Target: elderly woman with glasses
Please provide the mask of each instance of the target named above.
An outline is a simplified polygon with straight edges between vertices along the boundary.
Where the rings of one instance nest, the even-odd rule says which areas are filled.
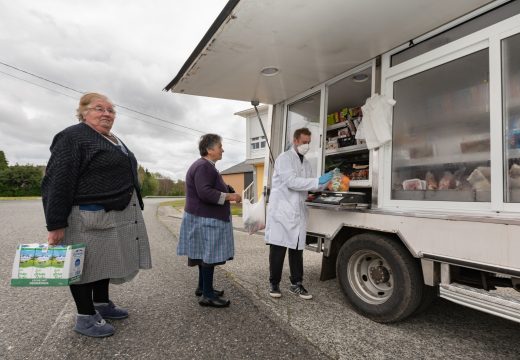
[[[230,301],[222,297],[223,291],[213,289],[214,267],[234,258],[234,247],[233,230],[231,220],[230,201],[241,202],[241,196],[235,193],[231,187],[225,184],[223,178],[215,167],[216,161],[221,160],[224,151],[222,147],[222,139],[219,135],[207,134],[201,137],[199,143],[199,150],[201,157],[190,166],[186,176],[186,201],[177,250],[177,255],[188,255],[188,266],[199,266],[199,276],[198,285],[195,291],[195,296],[200,296],[199,301],[200,306],[223,307],[229,306]]]
[[[51,154],[42,184],[42,198],[48,233],[48,245],[82,243],[86,245],[83,271],[80,281],[69,286],[78,311],[74,331],[92,337],[104,337],[114,334],[114,327],[103,319],[122,319],[128,317],[128,311],[115,305],[109,298],[109,283],[119,284],[130,280],[142,269],[151,269],[151,258],[147,234],[142,213],[143,205],[137,175],[137,162],[135,156],[119,138],[111,132],[115,117],[114,105],[105,95],[89,93],[81,97],[76,114],[81,123],[66,128],[55,136],[50,148]]]

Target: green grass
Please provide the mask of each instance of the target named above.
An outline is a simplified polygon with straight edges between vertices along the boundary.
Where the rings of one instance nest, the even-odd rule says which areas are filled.
[[[164,202],[160,203],[160,206],[171,206],[179,210],[183,209],[185,205],[185,199],[180,199],[182,200],[177,200]],[[231,214],[234,215],[238,216],[242,216],[242,204],[231,203]]]
[[[184,208],[185,204],[185,199],[179,199],[181,200],[177,200],[162,202],[158,205],[161,206],[171,206],[175,208],[180,209]]]
[[[242,204],[231,203],[231,214],[234,215],[238,216],[242,216]]]
[[[1,197],[0,195],[0,200],[32,200],[41,199],[41,197],[35,196],[29,196],[11,197]]]

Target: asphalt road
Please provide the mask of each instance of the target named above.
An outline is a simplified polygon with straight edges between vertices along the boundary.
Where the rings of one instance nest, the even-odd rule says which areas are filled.
[[[428,311],[397,324],[381,324],[373,322],[357,314],[349,305],[335,280],[319,281],[321,262],[321,254],[305,251],[304,256],[304,285],[314,296],[313,300],[307,301],[294,296],[288,292],[289,282],[287,260],[281,287],[283,296],[279,300],[270,298],[267,293],[268,285],[268,248],[264,243],[262,236],[250,236],[242,232],[235,231],[235,259],[219,269],[228,278],[233,280],[259,308],[271,318],[278,319],[319,348],[321,353],[332,358],[345,359],[494,359],[520,359],[520,349],[517,344],[520,339],[520,324],[503,319],[461,306],[439,298]],[[173,233],[178,233],[180,221],[178,212],[161,207],[159,217]],[[241,221],[234,221],[239,225]]]
[[[197,278],[196,270],[186,266],[186,259],[175,256],[176,237],[156,217],[158,199],[146,200],[145,217],[152,247],[153,269],[141,272],[134,281],[120,286],[111,286],[111,300],[129,309],[131,315],[128,319],[112,322],[117,331],[114,336],[103,339],[93,339],[72,332],[75,310],[68,288],[13,288],[9,285],[12,261],[17,243],[46,242],[43,214],[40,201],[0,201],[0,237],[1,241],[0,264],[0,359],[233,359],[324,359],[329,358],[297,331],[280,319],[259,308],[258,303],[250,298],[249,293],[222,271],[216,272],[216,283],[225,290],[232,302],[231,307],[226,309],[201,308],[193,294]]]
[[[261,236],[251,236],[239,231],[235,232],[236,258],[216,270],[216,286],[225,289],[233,304],[227,309],[209,309],[199,307],[193,294],[197,273],[186,266],[186,259],[174,256],[181,214],[162,206],[157,213],[158,199],[146,200],[145,218],[150,235],[154,265],[152,270],[141,272],[132,283],[111,287],[112,300],[130,309],[130,319],[112,322],[118,331],[114,336],[104,339],[87,338],[72,332],[75,309],[67,288],[13,288],[9,286],[10,271],[16,244],[45,240],[44,220],[39,201],[0,201],[0,236],[2,247],[0,254],[0,359],[77,359],[81,358],[104,359],[111,358],[146,359],[217,359],[319,359],[323,358],[356,359],[519,359],[520,324],[475,311],[440,299],[425,313],[397,324],[384,325],[373,322],[353,312],[334,280],[319,282],[320,254],[305,252],[305,285],[315,295],[313,300],[305,301],[288,293],[288,270],[284,270],[281,300],[271,299],[267,294],[267,249]]]

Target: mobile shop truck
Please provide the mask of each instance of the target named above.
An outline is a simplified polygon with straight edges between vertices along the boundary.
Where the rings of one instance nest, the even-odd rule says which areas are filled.
[[[294,129],[306,126],[312,131],[311,151],[306,155],[318,175],[337,167],[350,178],[350,191],[315,194],[307,201],[309,213],[307,247],[323,254],[321,280],[337,277],[343,291],[358,312],[378,322],[398,321],[425,308],[437,295],[457,303],[515,321],[520,318],[520,220],[520,1],[431,0],[330,0],[325,2],[293,0],[235,0],[228,3],[177,75],[164,89],[172,92],[271,104],[268,119],[263,119],[273,156],[266,156],[266,185],[272,175],[273,158],[289,147]],[[396,101],[390,113],[391,140],[371,150],[355,133],[364,120],[360,107],[375,93]]]

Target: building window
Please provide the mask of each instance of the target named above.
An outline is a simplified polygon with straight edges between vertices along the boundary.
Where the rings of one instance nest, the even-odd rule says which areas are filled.
[[[254,150],[255,150],[267,147],[266,146],[266,140],[265,136],[258,136],[260,137],[255,137],[251,138],[251,149]]]

